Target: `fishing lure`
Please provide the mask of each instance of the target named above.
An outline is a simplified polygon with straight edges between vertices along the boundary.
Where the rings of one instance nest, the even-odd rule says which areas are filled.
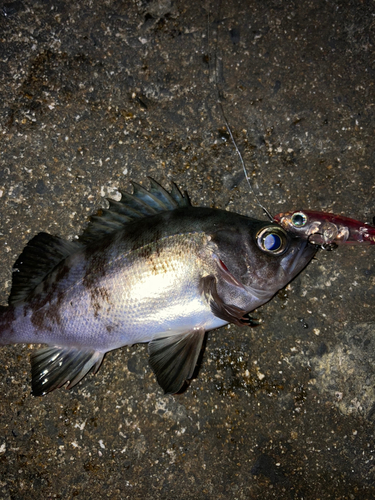
[[[330,213],[306,210],[302,210],[290,212],[280,213],[273,217],[274,221],[278,223],[287,231],[307,240],[311,243],[317,245],[326,250],[331,250],[340,245],[347,244],[368,244],[372,245],[375,244],[375,227],[367,223],[365,223],[343,216]]]

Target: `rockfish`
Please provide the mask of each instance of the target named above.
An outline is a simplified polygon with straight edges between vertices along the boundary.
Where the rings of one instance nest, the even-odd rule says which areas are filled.
[[[248,313],[268,301],[309,263],[317,249],[304,239],[290,234],[277,224],[258,220],[222,210],[192,206],[186,193],[181,193],[174,183],[170,193],[150,178],[151,186],[149,191],[133,182],[133,194],[123,193],[120,201],[109,200],[109,208],[92,218],[87,228],[75,242],[40,232],[27,245],[14,265],[12,286],[8,306],[0,309],[0,344],[40,343],[49,345],[31,354],[33,395],[42,395],[69,382],[68,389],[79,382],[91,369],[97,371],[106,352],[127,345],[149,342],[149,362],[164,393],[176,393],[193,374],[206,331],[231,323],[242,326],[251,323]]]

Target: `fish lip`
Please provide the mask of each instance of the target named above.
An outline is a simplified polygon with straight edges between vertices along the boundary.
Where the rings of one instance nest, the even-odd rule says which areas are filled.
[[[311,259],[316,252],[317,249],[307,241],[300,239],[300,245],[298,249],[295,253],[293,258],[290,260],[286,260],[285,265],[282,261],[281,266],[283,267],[284,271],[291,274],[295,274],[295,272],[301,259],[304,261],[303,264],[297,272],[303,269]]]

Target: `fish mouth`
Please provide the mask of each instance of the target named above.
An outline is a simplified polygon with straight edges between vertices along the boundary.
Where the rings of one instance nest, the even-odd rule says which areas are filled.
[[[295,252],[291,252],[285,260],[281,264],[285,272],[294,275],[298,274],[308,263],[316,253],[317,249],[307,241],[301,240],[299,245],[295,250]]]

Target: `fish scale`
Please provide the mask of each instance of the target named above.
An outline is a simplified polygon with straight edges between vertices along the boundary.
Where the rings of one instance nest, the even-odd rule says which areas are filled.
[[[92,217],[90,224],[77,241],[71,242],[43,233],[36,235],[27,245],[15,264],[9,306],[0,310],[0,344],[20,343],[45,343],[47,347],[34,351],[31,357],[32,369],[32,387],[34,395],[42,395],[66,384],[71,387],[81,380],[88,371],[98,369],[106,352],[122,346],[149,341],[149,361],[159,383],[166,393],[178,392],[193,374],[206,331],[231,323],[242,326],[251,324],[247,314],[267,301],[305,267],[317,249],[301,238],[291,236],[277,224],[258,220],[222,210],[192,206],[186,193],[182,194],[174,184],[170,193],[150,178],[150,191],[133,182],[134,194],[123,193],[120,202],[110,201],[109,208]]]

